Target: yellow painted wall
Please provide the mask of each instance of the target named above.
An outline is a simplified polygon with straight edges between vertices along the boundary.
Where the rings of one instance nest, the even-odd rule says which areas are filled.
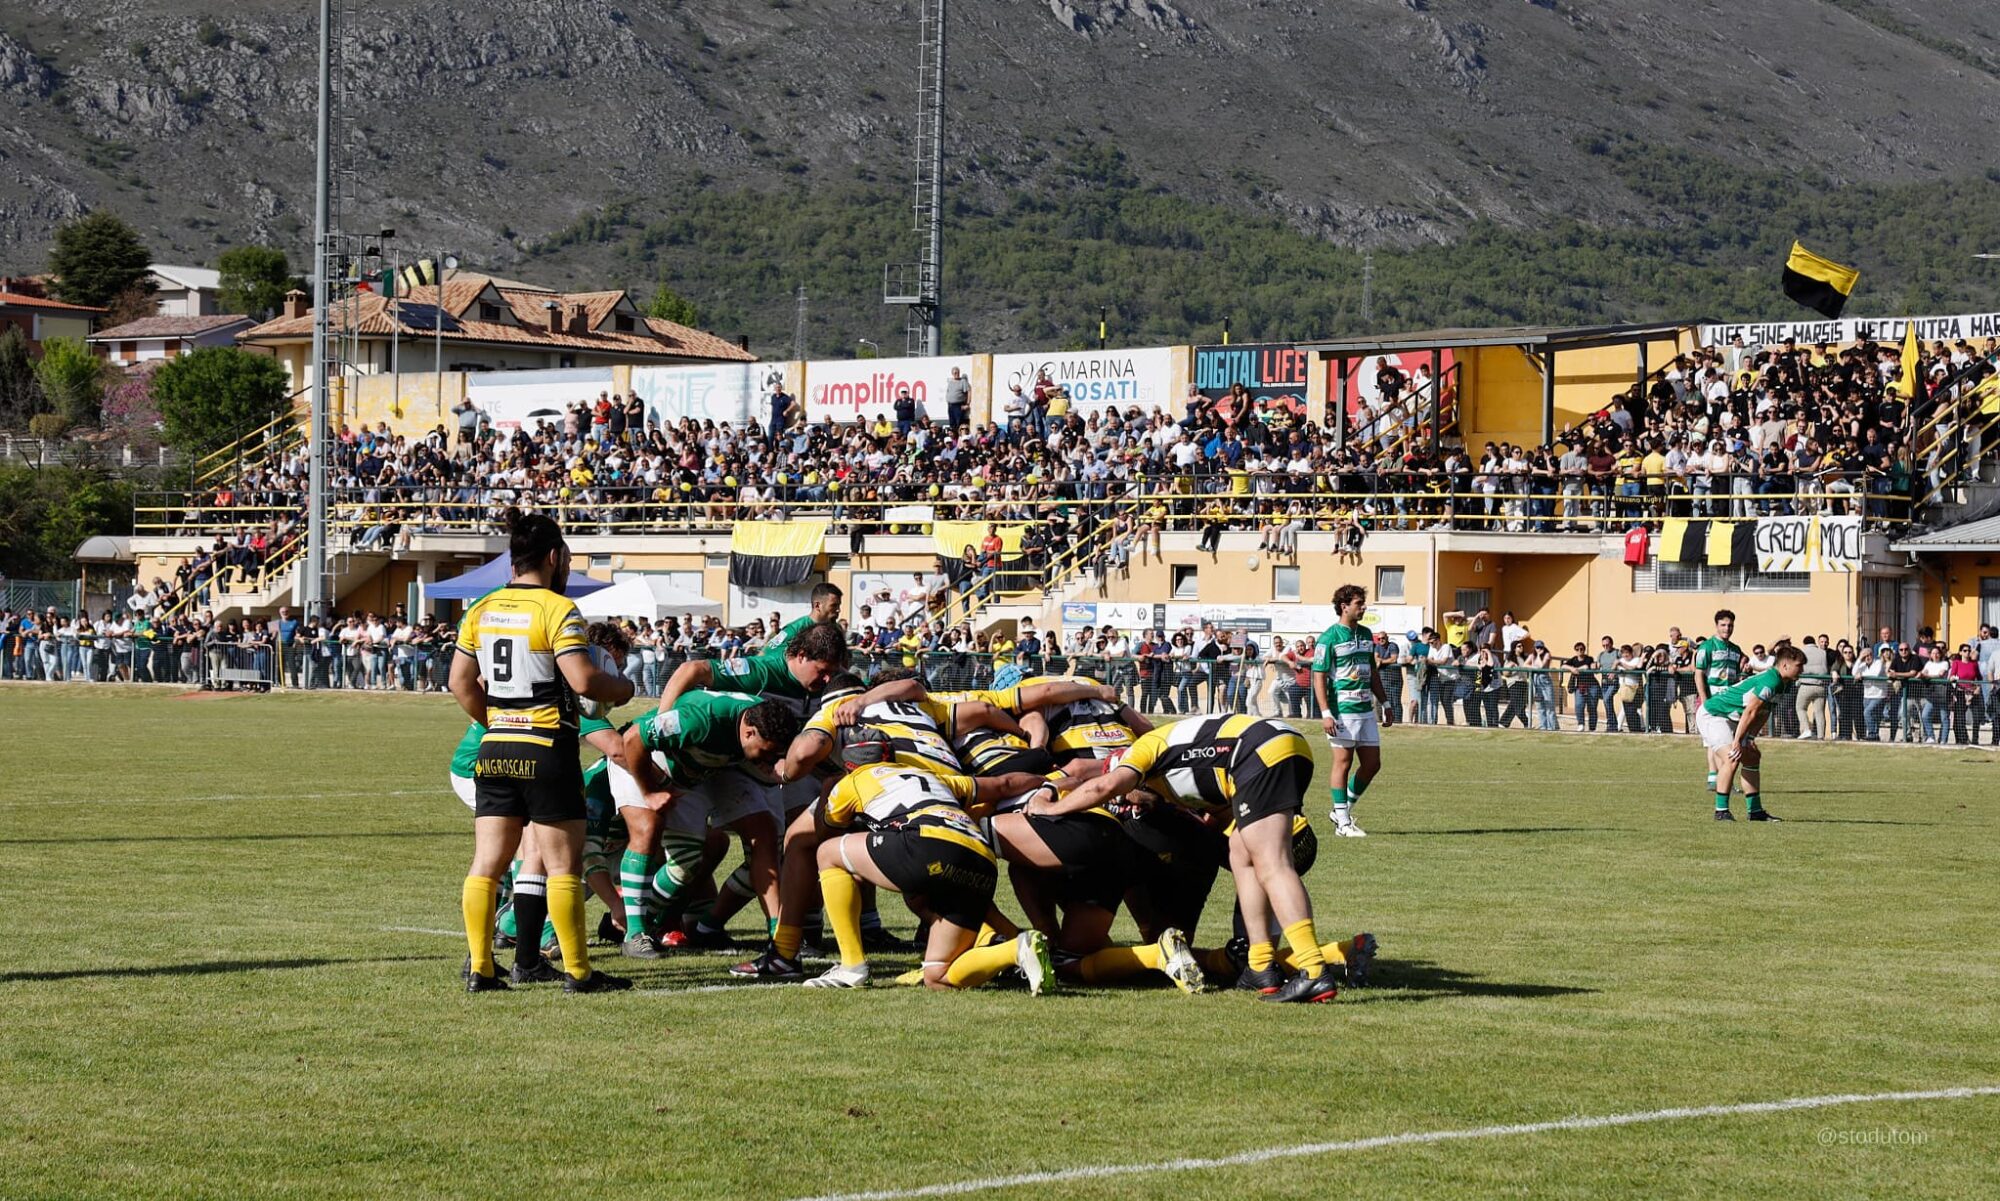
[[[1460,427],[1465,445],[1476,449],[1487,441],[1512,441],[1531,445],[1540,442],[1542,378],[1534,360],[1516,347],[1473,347],[1460,353],[1463,374]],[[1558,432],[1606,406],[1614,395],[1629,388],[1638,377],[1636,349],[1630,345],[1566,351],[1556,355],[1555,427]],[[1670,338],[1647,343],[1647,369],[1655,372],[1681,351],[1681,343]]]
[[[1948,639],[1953,648],[1973,638],[1982,624],[1981,597],[1983,580],[2000,580],[2000,552],[1967,551],[1926,556],[1933,569],[1926,577],[1925,622],[1939,631],[1939,637]],[[1945,581],[1941,586],[1935,569],[1940,562],[1943,567]]]

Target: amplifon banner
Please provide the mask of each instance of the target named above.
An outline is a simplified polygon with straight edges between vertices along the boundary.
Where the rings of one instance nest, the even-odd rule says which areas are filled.
[[[1286,343],[1267,343],[1195,347],[1192,385],[1204,398],[1215,399],[1227,394],[1233,384],[1243,384],[1253,400],[1281,399],[1301,412],[1306,408],[1307,378],[1312,355],[1294,344]]]
[[[688,417],[730,423],[739,428],[752,419],[769,422],[769,398],[783,381],[785,365],[774,363],[745,364],[731,363],[709,365],[634,367],[631,372],[632,390],[645,402],[648,418],[664,426]]]
[[[467,398],[483,413],[494,428],[502,430],[532,429],[544,423],[561,426],[567,406],[577,401],[593,406],[600,392],[610,392],[614,374],[609,367],[598,369],[574,369],[472,373],[466,377]]]
[[[872,359],[810,362],[805,365],[805,411],[808,422],[829,421],[848,423],[884,417],[894,421],[894,400],[906,387],[924,412],[935,421],[947,418],[945,385],[954,366],[969,382],[973,373],[973,359],[968,355],[931,358]]]
[[[1171,401],[1171,383],[1174,351],[1169,348],[994,355],[992,369],[993,410],[998,413],[1013,384],[1020,384],[1024,394],[1031,395],[1039,375],[1045,371],[1052,382],[1067,389],[1075,410],[1084,413],[1107,406],[1166,409]]]
[[[1697,328],[1700,346],[1725,346],[1739,336],[1746,347],[1764,346],[1775,347],[1790,339],[1805,348],[1823,343],[1836,346],[1866,339],[1880,343],[1900,343],[1909,325],[1914,321],[1918,338],[1923,342],[1969,340],[2000,337],[2000,311],[1949,316],[1877,318],[1846,318],[1835,320],[1704,325]]]

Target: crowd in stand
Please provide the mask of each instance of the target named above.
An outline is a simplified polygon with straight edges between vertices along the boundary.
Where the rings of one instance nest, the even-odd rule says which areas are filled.
[[[1460,446],[1428,436],[1429,394],[1445,386],[1385,364],[1344,432],[1312,423],[1295,398],[1254,398],[1240,387],[1213,399],[1190,393],[1184,417],[1137,406],[1083,411],[1049,380],[999,397],[993,423],[935,422],[907,395],[857,424],[807,423],[782,389],[768,400],[771,418],[741,424],[686,418],[662,425],[648,419],[639,397],[601,394],[529,429],[497,430],[469,403],[458,408],[456,432],[441,423],[421,437],[343,425],[331,461],[337,520],[359,547],[391,546],[408,529],[497,527],[509,507],[549,510],[577,528],[712,525],[806,508],[832,509],[836,520],[879,522],[887,505],[932,504],[955,516],[1005,520],[1039,517],[1053,501],[1158,500],[1160,525],[1182,528],[1440,525],[1451,528],[1592,529],[1678,514],[1740,517],[1821,509],[1893,518],[1980,453],[1981,412],[1993,403],[1971,377],[2000,363],[2000,345],[1934,344],[1918,373],[1929,382],[1915,404],[1899,389],[1900,351],[1889,345],[1703,349],[1681,356],[1545,446]],[[295,513],[303,500],[308,462],[302,449],[254,466],[195,508]]]

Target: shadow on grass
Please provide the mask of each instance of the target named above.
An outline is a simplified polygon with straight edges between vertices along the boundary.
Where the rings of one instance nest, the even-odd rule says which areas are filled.
[[[334,965],[373,964],[432,961],[437,956],[396,956],[354,959],[306,958],[214,961],[195,963],[107,968],[11,972],[0,973],[0,983],[61,981],[88,979],[127,979],[289,970]]]
[[[197,843],[212,844],[304,840],[403,839],[465,839],[465,831],[386,831],[379,832],[343,833],[338,832],[194,835],[149,835],[65,838],[34,838],[0,839],[0,845],[88,845],[122,843]]]
[[[1536,827],[1523,827],[1462,828],[1450,829],[1421,829],[1373,832],[1373,836],[1389,837],[1410,836],[1464,836],[1594,832],[1627,832],[1623,827],[1582,827],[1560,826]]]
[[[1595,994],[1598,989],[1490,980],[1444,967],[1429,961],[1382,960],[1373,965],[1366,988],[1347,992],[1343,997],[1361,1001],[1416,1002],[1448,997],[1500,997],[1516,999],[1538,999]]]

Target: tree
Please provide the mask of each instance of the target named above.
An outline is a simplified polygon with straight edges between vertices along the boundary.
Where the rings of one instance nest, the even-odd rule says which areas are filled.
[[[34,368],[37,381],[47,402],[70,427],[93,425],[98,421],[102,397],[105,365],[80,338],[59,338],[44,340],[42,357]]]
[[[131,530],[133,491],[131,483],[114,479],[100,470],[59,465],[36,466],[0,464],[0,575],[22,578],[51,579],[73,578],[77,569],[71,556],[84,539],[99,534],[128,534]]]
[[[31,418],[47,409],[47,403],[41,392],[29,351],[27,337],[19,326],[11,326],[0,332],[0,428],[24,429]]]
[[[286,292],[303,284],[292,273],[287,256],[282,249],[262,245],[244,245],[224,251],[216,261],[220,275],[219,302],[224,312],[250,315],[261,321],[267,320],[280,310]]]
[[[151,254],[136,230],[111,211],[98,210],[58,227],[49,261],[50,270],[57,278],[53,287],[58,299],[77,304],[106,306],[120,293],[136,286],[149,293],[157,288],[149,278]]]
[[[648,316],[671,321],[686,326],[693,326],[697,318],[696,309],[692,302],[678,295],[662,283],[657,288],[648,306]]]
[[[230,347],[210,347],[170,361],[154,372],[151,390],[163,422],[166,441],[188,455],[199,455],[225,444],[270,422],[283,410],[287,400],[287,374],[274,358]]]

